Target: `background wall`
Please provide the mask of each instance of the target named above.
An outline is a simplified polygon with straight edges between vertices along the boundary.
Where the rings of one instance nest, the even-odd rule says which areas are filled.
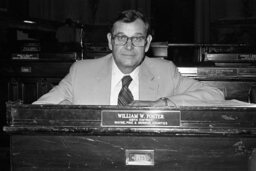
[[[126,9],[137,9],[141,11],[150,19],[152,27],[153,41],[157,41],[173,43],[244,43],[255,44],[256,40],[256,0],[71,0],[9,0],[0,0],[0,51],[3,55],[7,51],[10,53],[15,51],[16,43],[20,35],[29,39],[33,39],[41,41],[43,45],[43,50],[54,51],[58,50],[56,44],[59,40],[56,37],[57,30],[62,26],[67,18],[71,19],[77,24],[71,28],[75,34],[73,37],[68,34],[63,34],[63,39],[79,43],[80,37],[81,26],[83,26],[85,32],[82,39],[89,44],[103,44],[107,42],[106,35],[109,30],[109,25],[119,12]],[[36,24],[32,25],[21,23],[25,19],[37,20]],[[181,50],[191,56],[191,51]],[[75,48],[80,45],[76,43]],[[192,59],[188,55],[187,59]]]
[[[150,18],[150,14],[151,0],[71,0],[73,1],[67,0],[29,0],[29,12],[31,17],[47,19],[60,21],[64,21],[67,18],[71,18],[76,21],[86,24],[97,24],[95,25],[104,24],[109,24],[113,18],[120,11],[131,8],[140,10],[144,13]]]
[[[209,36],[209,41],[213,42],[236,43],[243,43],[256,44],[256,39],[256,0],[222,0],[224,1],[216,0],[211,0],[209,4],[210,6],[209,19],[210,23]]]
[[[63,22],[68,18],[85,25],[96,26],[107,26],[119,12],[123,10],[132,8],[140,10],[151,20],[156,41],[168,41],[174,43],[207,43],[224,42],[222,43],[235,42],[230,37],[231,32],[235,36],[242,36],[237,33],[246,31],[248,35],[246,41],[246,34],[241,41],[254,42],[253,40],[256,20],[256,0],[170,0],[97,0],[21,0],[17,1],[13,0],[1,0],[0,5],[0,17],[9,16],[17,19],[26,18],[33,18],[56,22]],[[3,28],[5,24],[1,24],[0,27]],[[229,38],[225,36],[228,34]]]

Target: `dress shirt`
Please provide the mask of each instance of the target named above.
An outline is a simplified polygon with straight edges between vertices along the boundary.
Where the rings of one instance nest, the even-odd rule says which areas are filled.
[[[118,95],[122,87],[122,78],[128,74],[123,74],[119,69],[113,59],[112,66],[111,88],[110,101],[110,105],[117,105],[118,101]],[[134,98],[134,100],[139,100],[139,78],[138,80],[139,67],[137,67],[133,72],[129,74],[132,78],[133,79],[129,86],[130,91],[131,91]]]

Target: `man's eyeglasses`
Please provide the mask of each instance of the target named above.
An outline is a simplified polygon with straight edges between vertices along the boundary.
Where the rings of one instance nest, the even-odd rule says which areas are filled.
[[[140,47],[141,47],[145,46],[146,42],[146,37],[144,36],[132,37],[128,37],[124,35],[113,35],[112,38],[114,41],[115,45],[122,46],[126,45],[129,39],[131,40],[133,46]]]

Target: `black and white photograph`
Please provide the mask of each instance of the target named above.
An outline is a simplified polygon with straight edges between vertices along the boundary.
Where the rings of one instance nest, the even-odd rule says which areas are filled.
[[[171,171],[256,171],[256,0],[0,0],[0,164],[0,171],[26,171],[30,170],[51,171],[68,170],[73,171]]]

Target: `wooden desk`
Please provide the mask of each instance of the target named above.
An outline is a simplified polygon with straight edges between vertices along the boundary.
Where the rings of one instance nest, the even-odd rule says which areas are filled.
[[[256,67],[249,66],[247,67],[180,67],[178,68],[180,72],[183,76],[187,76],[196,79],[209,85],[213,87],[216,87],[223,91],[227,100],[233,99],[237,99],[243,101],[248,102],[248,97],[250,88],[256,86]]]
[[[172,108],[122,108],[115,106],[89,106],[39,105],[8,104],[7,107],[8,126],[4,126],[4,131],[11,135],[11,164],[12,170],[86,170],[233,170],[248,170],[248,160],[256,146],[256,108],[234,107],[183,107],[178,109]],[[136,114],[138,114],[137,120],[143,118],[141,114],[145,114],[145,116],[152,114],[151,119],[142,121],[152,121],[161,123],[158,126],[154,125],[141,125],[133,123],[128,123],[128,121],[136,121]],[[123,114],[120,120],[111,126],[111,121],[118,121],[119,114]],[[121,126],[122,121],[126,122]]]

